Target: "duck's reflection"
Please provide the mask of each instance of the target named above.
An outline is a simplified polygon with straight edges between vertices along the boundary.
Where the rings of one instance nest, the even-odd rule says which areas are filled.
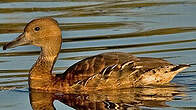
[[[168,107],[168,105],[166,105],[166,102],[171,101],[174,97],[175,96],[180,96],[184,95],[183,93],[178,91],[179,89],[180,88],[172,87],[154,87],[152,88],[134,88],[121,90],[103,91],[99,91],[88,93],[74,93],[70,94],[66,93],[61,93],[57,92],[55,93],[48,93],[39,91],[31,90],[30,95],[30,99],[32,107],[35,110],[55,110],[55,108],[53,104],[54,100],[58,100],[63,103],[75,109],[82,110],[92,110],[119,109],[136,109],[142,107]]]

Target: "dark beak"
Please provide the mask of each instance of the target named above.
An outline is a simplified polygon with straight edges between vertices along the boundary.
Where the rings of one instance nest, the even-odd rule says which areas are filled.
[[[3,47],[3,50],[6,50],[8,48],[13,48],[19,46],[30,44],[29,43],[27,39],[26,41],[25,34],[23,33],[20,35],[14,40],[5,44]]]

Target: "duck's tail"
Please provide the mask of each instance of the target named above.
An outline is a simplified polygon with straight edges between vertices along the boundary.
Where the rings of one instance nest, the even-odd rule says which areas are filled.
[[[191,66],[186,64],[185,64],[182,64],[178,65],[170,65],[153,69],[147,72],[141,76],[140,84],[145,85],[162,85],[168,83],[180,72],[189,67]]]
[[[191,66],[188,64],[179,64],[181,65],[177,65],[170,71],[176,71],[180,72],[185,69]]]

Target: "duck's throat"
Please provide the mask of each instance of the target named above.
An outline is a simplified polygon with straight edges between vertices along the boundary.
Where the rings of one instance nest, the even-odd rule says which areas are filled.
[[[52,73],[53,66],[55,62],[55,60],[57,56],[43,56],[41,55],[33,66],[30,72],[30,76],[33,77],[46,77],[51,75]]]
[[[52,71],[54,64],[56,61],[57,55],[58,57],[59,50],[51,49],[51,52],[50,49],[43,49],[42,47],[42,50],[38,59],[31,69],[30,71],[29,80],[29,84],[30,88],[40,89],[44,89],[42,88],[45,87],[49,86],[51,82],[54,77],[54,74],[53,76]]]

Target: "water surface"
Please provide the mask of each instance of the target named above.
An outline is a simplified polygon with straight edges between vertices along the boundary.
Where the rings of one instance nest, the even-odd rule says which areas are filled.
[[[93,109],[107,109],[111,108],[126,109],[192,109],[196,109],[196,61],[195,57],[196,53],[196,16],[195,12],[196,8],[196,0],[88,0],[84,1],[76,0],[56,0],[55,2],[52,0],[0,0],[0,48],[4,43],[13,39],[21,33],[26,23],[35,18],[46,16],[54,17],[59,22],[63,35],[63,42],[62,49],[54,69],[55,73],[62,73],[73,64],[82,59],[99,53],[117,51],[130,53],[139,56],[163,58],[175,64],[191,64],[191,67],[177,75],[172,82],[173,84],[167,87],[160,87],[138,88],[125,90],[101,92],[89,94],[66,94],[44,93],[37,91],[28,92],[28,71],[36,60],[40,51],[38,47],[28,46],[18,47],[4,51],[0,49],[0,109],[5,110],[20,110],[24,109],[28,110],[33,108],[38,109],[43,107],[62,109],[71,109],[73,108],[84,109],[88,108]],[[43,99],[41,105],[34,104]]]

